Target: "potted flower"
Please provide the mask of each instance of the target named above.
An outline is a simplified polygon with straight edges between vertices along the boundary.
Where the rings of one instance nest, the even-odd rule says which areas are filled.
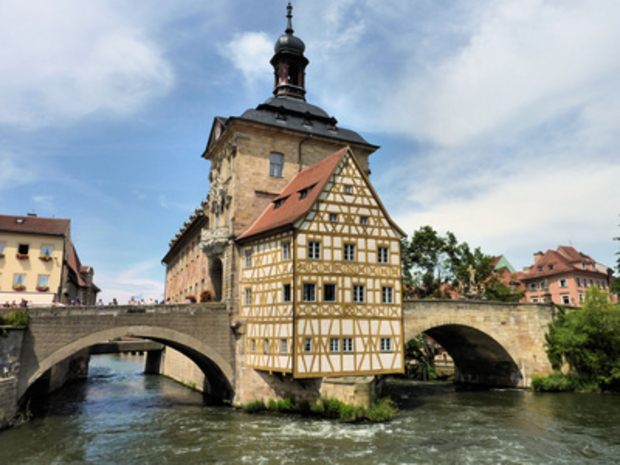
[[[38,258],[44,262],[48,262],[52,260],[52,256],[48,255],[42,255]]]
[[[24,291],[26,290],[26,286],[22,284],[16,284],[12,286],[15,291]]]
[[[17,253],[16,256],[17,259],[20,260],[25,260],[29,258],[28,254]]]
[[[47,292],[49,290],[49,286],[37,286],[36,289],[39,292]]]
[[[200,295],[200,302],[204,302],[208,303],[209,302],[213,302],[213,296],[212,292],[208,290],[204,290]]]

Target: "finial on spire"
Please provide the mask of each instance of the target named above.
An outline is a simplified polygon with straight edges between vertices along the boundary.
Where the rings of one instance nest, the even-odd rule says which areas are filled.
[[[288,18],[287,24],[287,28],[285,31],[286,34],[293,34],[294,30],[292,26],[292,10],[293,8],[291,3],[289,2],[287,6],[287,20]]]

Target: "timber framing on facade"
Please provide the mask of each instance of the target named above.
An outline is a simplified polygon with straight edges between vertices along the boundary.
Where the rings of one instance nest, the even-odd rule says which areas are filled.
[[[246,343],[246,366],[261,370],[289,373],[296,378],[364,375],[371,374],[402,373],[404,369],[403,346],[400,240],[405,235],[390,218],[351,149],[344,148],[311,167],[300,172],[252,225],[237,240],[241,247],[240,259],[242,272],[240,290],[241,316],[247,320]]]

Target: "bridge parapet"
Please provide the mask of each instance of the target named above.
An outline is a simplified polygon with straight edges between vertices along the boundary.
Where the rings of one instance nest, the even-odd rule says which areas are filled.
[[[150,305],[130,305],[108,306],[67,306],[45,307],[35,307],[28,309],[30,316],[35,318],[53,316],[57,317],[68,316],[105,315],[125,315],[146,313],[157,314],[171,314],[176,313],[193,315],[197,312],[214,311],[225,311],[227,306],[223,303],[196,303],[194,304]]]

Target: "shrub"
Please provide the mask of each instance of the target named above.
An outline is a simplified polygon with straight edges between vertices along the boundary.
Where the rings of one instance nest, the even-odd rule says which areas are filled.
[[[392,420],[398,414],[398,410],[397,406],[393,400],[389,398],[382,398],[377,400],[367,412],[366,417],[369,421],[374,422],[384,422]]]
[[[16,309],[7,314],[4,319],[6,324],[12,326],[28,326],[30,317],[28,311],[23,309]]]
[[[254,413],[262,411],[265,411],[267,408],[263,400],[256,400],[243,405],[241,407],[244,412],[250,413]]]

